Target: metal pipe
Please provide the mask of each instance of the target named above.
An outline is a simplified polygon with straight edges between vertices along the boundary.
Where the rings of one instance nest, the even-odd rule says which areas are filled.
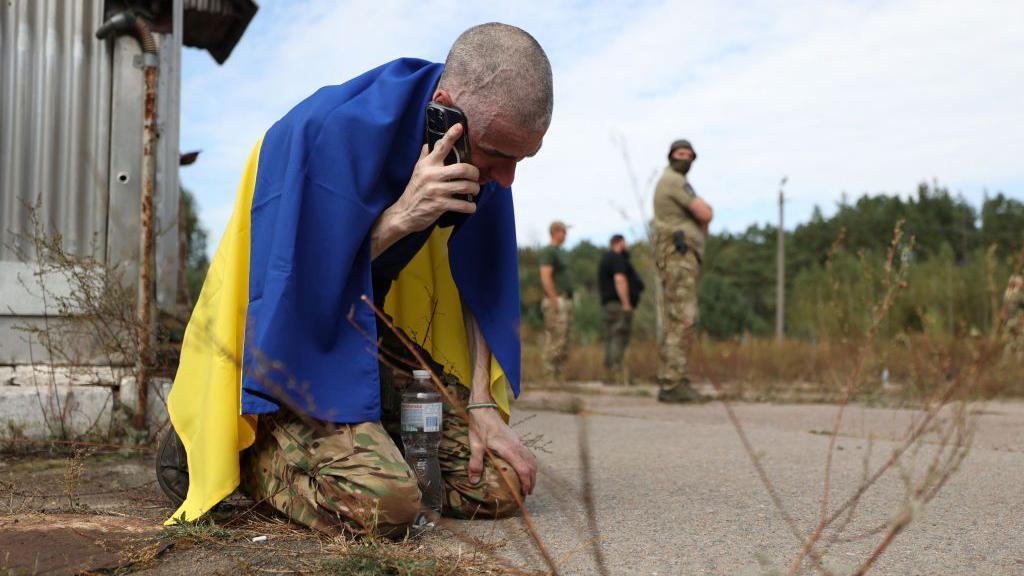
[[[138,319],[137,333],[138,343],[138,357],[136,361],[136,382],[138,389],[137,406],[132,425],[139,430],[146,429],[146,417],[148,406],[148,384],[153,342],[152,285],[154,235],[153,230],[153,196],[155,179],[156,121],[156,100],[159,60],[158,47],[147,22],[129,10],[114,15],[97,30],[96,37],[103,39],[117,35],[132,35],[139,43],[143,52],[142,62],[145,82],[141,172],[142,180],[140,226],[140,246],[137,309]]]
[[[783,177],[780,183],[779,194],[779,223],[777,234],[776,311],[775,337],[777,342],[782,342],[785,338],[785,243],[784,220],[784,188],[789,177]]]

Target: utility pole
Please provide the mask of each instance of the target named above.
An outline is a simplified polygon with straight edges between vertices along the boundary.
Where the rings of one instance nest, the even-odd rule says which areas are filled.
[[[780,182],[779,197],[779,217],[777,247],[777,277],[776,300],[776,323],[775,330],[776,340],[780,342],[784,339],[785,333],[784,327],[785,311],[785,263],[784,208],[784,187],[789,177],[784,176]]]

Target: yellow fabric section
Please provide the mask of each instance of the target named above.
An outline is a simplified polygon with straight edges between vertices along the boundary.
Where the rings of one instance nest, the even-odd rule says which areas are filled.
[[[450,269],[447,244],[452,228],[435,228],[425,245],[402,271],[389,292],[384,309],[394,320],[395,324],[430,353],[432,357],[468,387],[471,382],[471,363],[460,297]],[[490,366],[491,393],[506,419],[510,413],[508,380],[496,358],[492,354]]]
[[[196,520],[233,491],[239,484],[239,452],[252,444],[255,436],[256,417],[241,415],[241,388],[243,345],[249,283],[250,235],[250,212],[262,138],[252,151],[246,166],[231,219],[211,264],[197,303],[185,332],[180,363],[168,401],[169,416],[187,451],[190,474],[188,495],[184,503],[165,524],[172,524],[183,516],[189,520]]]

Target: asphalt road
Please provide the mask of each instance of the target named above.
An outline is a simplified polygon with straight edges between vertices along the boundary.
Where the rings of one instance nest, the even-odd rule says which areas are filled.
[[[647,397],[584,396],[594,507],[604,562],[608,574],[763,574],[786,568],[801,549],[759,479],[721,405],[664,406]],[[915,512],[914,520],[870,571],[874,575],[1024,574],[1024,402],[995,402],[972,409],[975,433],[970,451],[961,468],[929,505]],[[599,574],[582,499],[582,466],[579,441],[582,416],[566,412],[519,410],[513,420],[529,417],[517,429],[547,442],[539,456],[542,472],[538,490],[526,506],[563,574]],[[735,408],[789,512],[803,531],[810,532],[817,521],[823,491],[824,461],[837,406],[739,404]],[[831,496],[833,504],[844,500],[863,478],[865,460],[873,467],[885,460],[919,412],[850,406],[838,437]],[[861,501],[843,536],[855,536],[885,523],[902,511],[908,489],[898,473],[885,477]],[[519,519],[508,519],[493,525],[487,522],[460,523],[462,527],[495,544],[504,556],[535,566],[543,565]],[[824,561],[839,573],[852,573],[883,537],[879,534],[835,545]],[[904,466],[919,475],[936,447],[930,442]],[[533,393],[525,404],[566,405],[564,395]]]
[[[584,472],[580,438],[586,438],[597,537],[607,574],[675,575],[680,574],[769,574],[773,569],[785,571],[801,547],[768,496],[721,405],[664,406],[645,396],[581,395],[586,416],[577,414],[568,395],[531,391],[514,412],[517,429],[537,444],[541,471],[537,492],[526,501],[528,510],[562,574],[601,574],[595,562],[595,532],[590,528],[582,499]],[[74,491],[84,508],[68,510],[67,490],[69,462],[66,456],[0,459],[0,574],[10,548],[27,546],[28,559],[42,553],[56,567],[91,566],[120,561],[109,539],[124,539],[122,547],[136,555],[169,541],[158,525],[173,509],[155,487],[149,453],[129,455],[111,454],[86,458]],[[914,512],[914,519],[870,573],[900,575],[1024,575],[1024,402],[995,402],[973,408],[970,418],[975,427],[972,447],[960,470],[929,505]],[[803,532],[810,532],[818,520],[823,487],[823,465],[837,406],[806,404],[738,404],[735,408],[785,507]],[[265,520],[246,516],[225,539],[195,547],[175,546],[148,568],[153,574],[272,573],[306,572],[322,558],[344,551],[344,542],[325,552],[319,539],[305,529],[287,529],[273,513]],[[919,412],[849,406],[837,442],[830,505],[844,500],[862,479],[865,460],[871,469],[887,458]],[[454,526],[493,545],[469,547],[441,529],[410,545],[441,555],[475,556],[491,548],[517,566],[544,566],[520,520],[457,522]],[[899,474],[890,474],[865,495],[842,537],[857,536],[884,524],[902,511],[907,489]],[[835,574],[851,574],[882,538],[881,534],[836,543],[824,560]],[[904,469],[918,476],[937,448],[931,442],[906,461]],[[222,513],[228,517],[251,509],[251,502],[239,498]],[[250,544],[249,536],[270,534],[272,545]]]

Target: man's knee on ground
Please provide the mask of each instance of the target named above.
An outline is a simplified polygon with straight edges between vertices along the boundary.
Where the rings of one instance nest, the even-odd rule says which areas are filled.
[[[331,509],[339,507],[351,509],[359,517],[353,518],[360,527],[378,530],[386,533],[396,528],[403,528],[413,522],[421,507],[421,494],[414,475],[406,476],[374,477],[372,483],[368,482],[353,486],[344,479],[328,477],[321,490],[324,502],[321,506]],[[346,505],[346,500],[351,501],[354,497],[358,503]],[[330,485],[332,480],[339,484]],[[348,486],[342,487],[342,482]]]
[[[374,532],[386,535],[396,534],[414,522],[420,510],[420,491],[414,476],[404,477],[372,477],[372,483],[362,479],[358,484],[344,477],[328,474],[319,476],[316,480],[316,507],[323,517],[332,518],[337,522],[345,523],[358,532]]]
[[[468,475],[464,473],[450,475],[446,478],[447,500],[446,513],[459,518],[484,518],[488,519],[503,518],[513,515],[518,511],[516,496],[521,494],[521,485],[516,471],[502,458],[486,459],[483,476],[477,484],[471,484],[468,479]]]

